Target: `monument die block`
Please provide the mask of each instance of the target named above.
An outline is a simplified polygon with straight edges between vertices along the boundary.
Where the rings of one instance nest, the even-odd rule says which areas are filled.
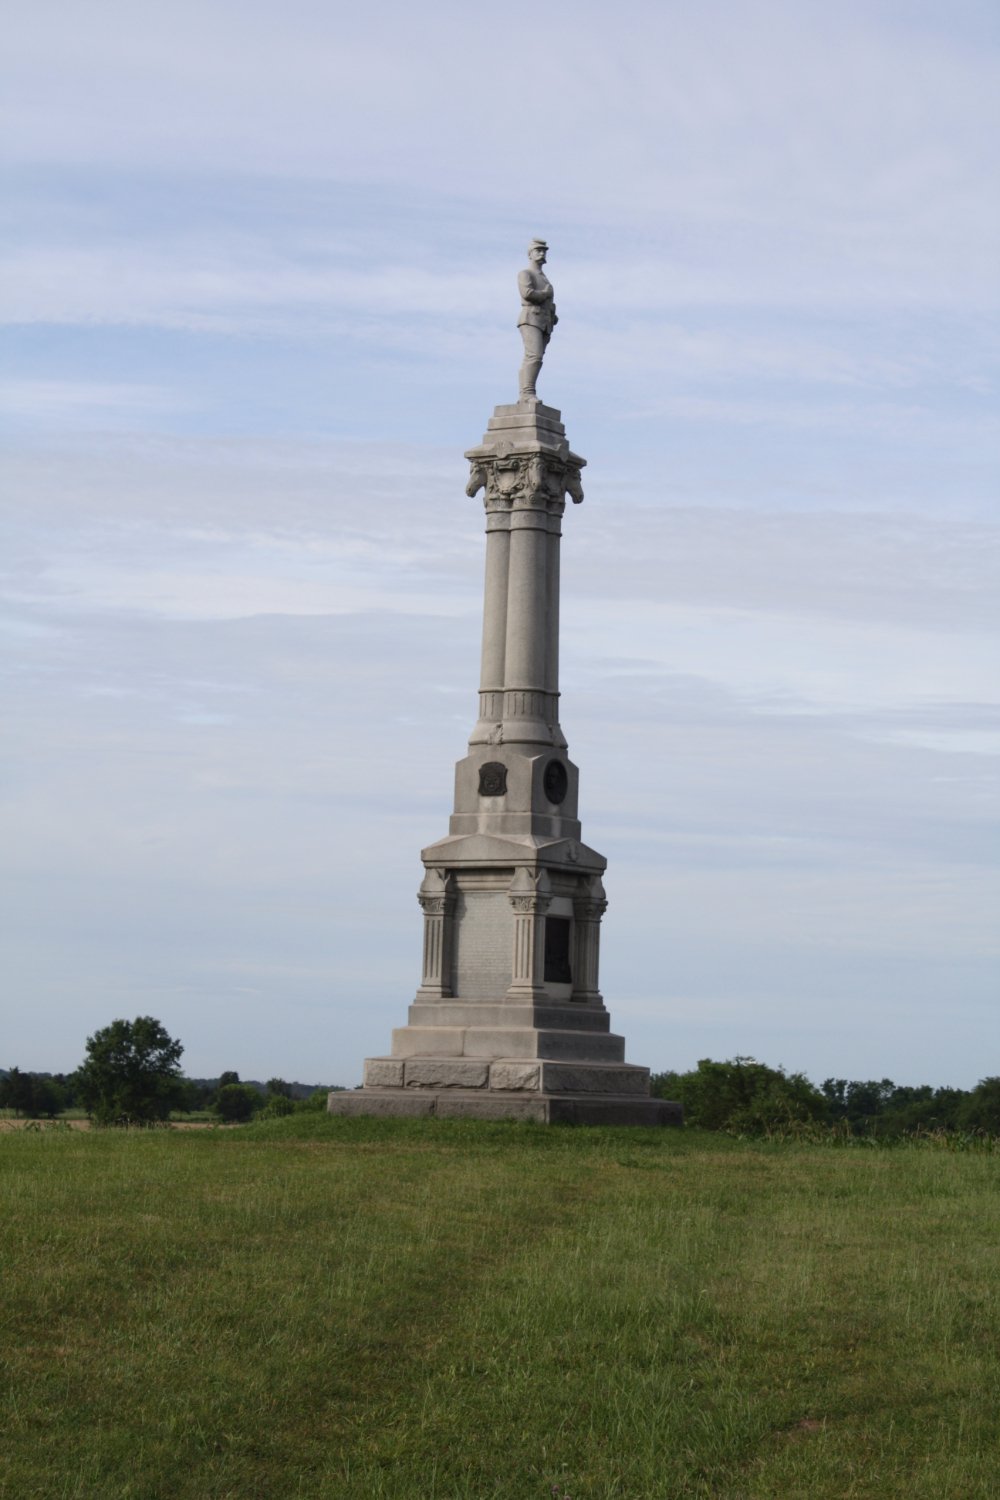
[[[368,1059],[361,1090],[329,1095],[331,1112],[468,1114],[480,1117],[661,1124],[678,1122],[679,1108],[649,1097],[649,1070],[624,1062],[625,1040],[611,1032],[599,985],[600,930],[607,903],[603,882],[606,859],[581,841],[578,768],[570,761],[560,721],[559,658],[560,543],[567,499],[581,503],[584,460],[571,450],[559,411],[539,401],[535,385],[556,320],[552,286],[542,270],[548,247],[533,240],[527,269],[517,278],[522,304],[518,324],[525,347],[517,402],[496,407],[481,443],[469,450],[469,497],[482,495],[487,527],[479,707],[466,754],[456,765],[453,809],[447,835],[421,852],[425,873],[418,894],[424,924],[421,980],[406,1024],[393,1032],[391,1057]]]

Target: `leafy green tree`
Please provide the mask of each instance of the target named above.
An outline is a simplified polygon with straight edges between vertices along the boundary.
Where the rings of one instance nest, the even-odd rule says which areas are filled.
[[[294,1113],[296,1108],[294,1101],[287,1095],[275,1093],[269,1093],[258,1118],[266,1119],[282,1117]]]
[[[239,1071],[231,1070],[222,1073],[218,1081],[217,1089],[240,1083]]]
[[[981,1080],[973,1090],[965,1096],[958,1110],[958,1122],[961,1128],[981,1130],[1000,1135],[1000,1076],[992,1076]]]
[[[268,1080],[266,1085],[266,1089],[268,1096],[281,1096],[291,1099],[293,1096],[292,1086],[282,1079],[276,1077]]]
[[[873,1128],[882,1119],[893,1096],[897,1091],[897,1085],[890,1079],[884,1078],[880,1081],[862,1080],[826,1079],[822,1086],[822,1092],[827,1102],[827,1118],[832,1123],[846,1120],[855,1134],[862,1133]]]
[[[296,1103],[296,1110],[302,1112],[323,1112],[327,1109],[328,1096],[331,1089],[337,1091],[345,1091],[339,1086],[334,1085],[329,1088],[323,1087],[316,1088],[307,1096]]]
[[[260,1093],[249,1084],[231,1083],[220,1087],[216,1097],[215,1108],[221,1119],[228,1123],[244,1123],[250,1120],[263,1103]]]
[[[690,1072],[657,1074],[650,1080],[654,1096],[678,1101],[683,1105],[686,1123],[708,1129],[755,1133],[792,1123],[823,1119],[827,1101],[802,1073],[787,1074],[783,1069],[773,1069],[749,1057],[738,1057],[724,1063],[704,1059]]]
[[[23,1072],[16,1066],[10,1069],[5,1077],[0,1083],[0,1107],[13,1108],[16,1117],[33,1114],[35,1082],[32,1074]]]
[[[958,1128],[960,1107],[968,1096],[965,1091],[947,1088],[934,1089],[929,1085],[897,1087],[884,1105],[878,1124],[880,1134],[904,1134],[922,1130],[953,1130]]]
[[[67,1107],[67,1092],[58,1079],[49,1075],[44,1076],[35,1076],[31,1111],[33,1115],[54,1118]]]
[[[147,1016],[130,1021],[118,1019],[88,1038],[85,1059],[75,1076],[78,1093],[89,1111],[100,1124],[136,1122],[145,1123],[166,1119],[170,1111],[181,1099],[183,1088],[178,1064],[184,1048],[179,1041],[172,1039],[158,1020]]]

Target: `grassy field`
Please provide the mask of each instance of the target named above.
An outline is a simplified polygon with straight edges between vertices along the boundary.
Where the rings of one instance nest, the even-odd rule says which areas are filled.
[[[1,1134],[4,1416],[0,1496],[52,1500],[231,1500],[344,1497],[673,1500],[677,1497],[998,1497],[1000,1155],[905,1146],[889,1150],[744,1143],[690,1132],[563,1129],[441,1121],[373,1122],[300,1115],[235,1130],[130,1132],[12,1131]]]

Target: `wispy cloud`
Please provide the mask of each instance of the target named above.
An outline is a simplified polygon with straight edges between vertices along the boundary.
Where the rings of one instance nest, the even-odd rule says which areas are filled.
[[[179,392],[168,387],[130,382],[105,382],[89,380],[13,379],[0,381],[0,420],[6,417],[67,431],[131,427],[148,420],[151,416],[181,410],[187,403]]]

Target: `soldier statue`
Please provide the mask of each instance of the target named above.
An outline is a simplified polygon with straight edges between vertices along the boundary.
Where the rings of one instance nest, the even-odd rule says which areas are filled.
[[[519,371],[519,400],[537,399],[536,384],[546,348],[557,320],[552,286],[542,269],[546,261],[548,247],[544,239],[532,239],[528,249],[529,266],[518,273],[518,285],[522,303],[518,323],[524,346],[524,359]]]

